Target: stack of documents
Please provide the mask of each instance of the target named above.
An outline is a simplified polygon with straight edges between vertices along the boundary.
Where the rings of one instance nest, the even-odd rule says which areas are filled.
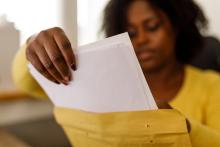
[[[29,68],[31,73],[47,94],[55,106],[73,109],[78,109],[83,111],[99,113],[115,112],[136,111],[158,109],[145,79],[127,32],[91,44],[79,47],[76,54],[77,58],[77,71],[72,71],[73,79],[68,86],[55,84],[45,78],[29,63]]]

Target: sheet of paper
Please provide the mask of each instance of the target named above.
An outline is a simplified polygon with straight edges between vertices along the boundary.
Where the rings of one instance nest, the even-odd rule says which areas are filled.
[[[76,55],[77,57],[77,70],[73,72],[72,70],[73,79],[68,86],[62,85],[57,85],[43,77],[30,63],[29,68],[31,73],[45,91],[54,104],[59,107],[79,109],[84,111],[100,113],[111,112],[136,111],[158,109],[145,79],[128,35],[127,32],[119,35],[112,37],[87,45],[78,48]]]

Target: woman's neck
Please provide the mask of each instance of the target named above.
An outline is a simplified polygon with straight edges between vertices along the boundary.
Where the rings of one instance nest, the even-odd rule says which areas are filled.
[[[182,64],[175,62],[173,62],[173,64],[166,65],[157,70],[152,71],[150,72],[144,71],[145,77],[153,94],[155,99],[160,100],[169,101],[175,97],[182,85],[184,78],[184,67]]]

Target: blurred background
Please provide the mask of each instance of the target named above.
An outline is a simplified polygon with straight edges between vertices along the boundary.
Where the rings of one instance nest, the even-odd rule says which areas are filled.
[[[19,48],[29,36],[40,31],[41,30],[56,26],[62,27],[68,36],[71,42],[74,47],[96,41],[104,37],[100,31],[100,27],[102,20],[102,12],[104,7],[108,0],[80,0],[76,2],[76,0],[4,0],[0,0],[0,146],[15,147],[35,146],[38,147],[66,147],[70,146],[68,140],[60,127],[55,123],[52,112],[53,108],[52,104],[48,101],[39,100],[17,90],[13,83],[11,73],[11,66],[13,58]],[[206,41],[206,47],[212,50],[206,50],[197,58],[191,63],[202,68],[211,68],[220,71],[220,56],[219,58],[220,45],[219,41],[220,37],[220,1],[218,0],[195,0],[203,9],[209,21],[209,28],[204,34]]]

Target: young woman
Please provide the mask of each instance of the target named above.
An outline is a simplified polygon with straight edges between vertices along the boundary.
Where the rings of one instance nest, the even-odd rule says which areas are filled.
[[[92,144],[95,146],[127,146],[131,145],[136,146],[190,146],[190,143],[194,147],[220,146],[220,78],[219,74],[212,71],[203,71],[186,64],[199,52],[203,44],[203,38],[199,31],[206,26],[207,21],[199,7],[191,0],[110,0],[104,12],[104,19],[103,28],[107,37],[128,31],[136,53],[145,76],[159,108],[166,108],[171,110],[161,110],[146,112],[142,112],[119,114],[111,114],[111,118],[119,117],[121,125],[116,121],[112,121],[110,126],[101,127],[102,123],[98,123],[95,125],[98,131],[88,129],[88,126],[73,126],[84,129],[84,136],[76,133],[78,129],[73,129],[71,133],[64,127],[72,143],[78,146],[83,146]],[[58,84],[62,83],[66,85],[72,79],[67,65],[71,66],[73,70],[77,70],[73,52],[68,39],[62,29],[58,28],[52,28],[47,30],[42,31],[28,40],[26,44],[18,53],[15,59],[14,66],[14,75],[17,85],[26,91],[36,96],[46,97],[42,90],[29,74],[27,68],[27,61],[31,62],[40,73],[50,80]],[[78,117],[80,112],[74,113],[71,118],[63,117],[61,118],[70,119],[73,124],[78,118],[82,123],[84,117]],[[79,116],[93,117],[102,117],[107,118],[110,116],[92,116],[83,113]],[[113,125],[116,129],[121,127],[123,131],[117,129],[108,132]],[[188,129],[186,133],[186,123],[184,117],[188,123]],[[183,134],[189,133],[190,140]],[[100,128],[110,127],[107,129],[100,129]],[[140,128],[145,125],[145,129]],[[177,115],[176,111],[180,111]],[[137,126],[130,126],[136,124]]]

